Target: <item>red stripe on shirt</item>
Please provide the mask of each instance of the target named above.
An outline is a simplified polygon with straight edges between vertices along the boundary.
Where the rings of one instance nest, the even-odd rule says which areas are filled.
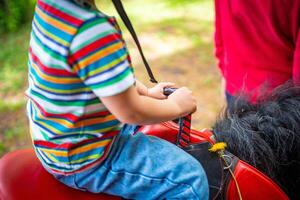
[[[76,73],[70,72],[64,69],[60,69],[50,68],[44,65],[40,60],[34,53],[32,50],[31,46],[29,49],[30,54],[32,59],[41,70],[46,74],[54,76],[72,76],[70,77],[75,76],[77,76]]]
[[[76,59],[76,62],[80,61],[81,59],[90,53],[94,51],[100,47],[102,47],[108,44],[113,42],[114,41],[119,41],[120,39],[120,35],[118,34],[111,34],[109,35],[97,40],[81,49],[73,54],[70,58],[69,56],[69,64],[71,65],[75,64],[74,63]]]
[[[35,103],[38,107],[40,112],[46,117],[58,118],[62,118],[72,122],[73,123],[80,121],[81,119],[84,120],[92,118],[100,117],[104,117],[110,114],[110,112],[109,111],[105,111],[89,114],[83,115],[79,117],[70,113],[63,114],[59,114],[49,113],[44,110],[39,104],[32,99],[31,100],[35,102]]]
[[[38,5],[46,12],[51,14],[57,18],[63,19],[65,21],[69,23],[74,26],[80,26],[83,22],[83,21],[72,16],[53,7],[52,6],[45,3],[40,0],[38,2]]]
[[[115,136],[120,132],[118,131],[112,131],[104,134],[103,136],[95,138],[89,139],[84,140],[78,143],[67,143],[57,144],[52,142],[39,140],[34,140],[34,145],[40,147],[50,149],[52,149],[64,151],[69,151],[73,149],[75,149],[79,147],[82,147],[87,144],[91,144],[95,143],[99,141],[99,142],[108,138],[111,138]]]

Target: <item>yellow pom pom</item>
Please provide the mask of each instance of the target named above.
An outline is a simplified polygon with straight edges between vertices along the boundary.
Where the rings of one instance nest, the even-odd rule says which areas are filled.
[[[216,152],[225,150],[225,149],[227,146],[228,145],[224,142],[217,142],[219,143],[214,143],[216,144],[212,145],[212,147],[208,149],[210,152]]]

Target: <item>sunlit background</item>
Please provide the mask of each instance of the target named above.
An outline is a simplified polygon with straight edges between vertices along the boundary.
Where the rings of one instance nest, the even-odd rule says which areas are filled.
[[[198,100],[198,111],[193,116],[193,127],[196,129],[209,128],[216,118],[223,104],[220,88],[220,77],[214,56],[213,40],[214,24],[214,6],[212,0],[123,0],[124,5],[135,28],[144,49],[145,54],[158,80],[174,82],[179,86],[186,86],[193,90]],[[30,21],[33,11],[34,0],[11,0],[7,1],[0,1],[0,98],[0,156],[7,152],[12,150],[31,146],[25,110],[26,100],[24,93],[27,87],[27,53],[30,31]],[[133,62],[137,78],[147,85],[151,86],[137,50],[128,32],[119,19],[120,25],[123,31]],[[99,8],[108,15],[117,15],[110,0],[96,0]]]

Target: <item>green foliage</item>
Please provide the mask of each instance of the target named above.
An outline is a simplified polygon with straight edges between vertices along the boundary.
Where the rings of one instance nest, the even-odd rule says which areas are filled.
[[[32,17],[34,1],[32,0],[0,0],[0,33],[7,32],[12,32],[18,30],[21,25],[29,21]]]
[[[0,34],[0,43],[2,48],[0,50],[0,61],[1,59],[0,74],[0,107],[1,109],[1,100],[5,100],[3,97],[11,96],[15,96],[20,93],[23,92],[26,87],[27,83],[26,76],[27,78],[27,64],[28,50],[30,30],[30,24],[26,23],[20,28],[19,28],[17,32],[12,33]]]
[[[0,124],[1,131],[0,132],[0,157],[6,152],[14,150],[17,148],[24,147],[28,147],[30,146],[28,129],[28,123],[27,121],[24,113],[25,113],[24,109],[20,109],[22,110],[10,112],[6,112],[7,118],[11,118],[7,120],[7,127],[1,127],[4,126]]]
[[[0,155],[4,154],[6,149],[3,143],[1,141],[0,143]]]
[[[169,5],[174,7],[179,6],[184,6],[188,4],[194,3],[196,3],[194,2],[199,3],[199,1],[207,1],[205,0],[167,0],[167,1]]]
[[[21,99],[23,100],[19,100],[15,102],[9,102],[0,100],[0,113],[15,112],[25,107],[25,100]]]

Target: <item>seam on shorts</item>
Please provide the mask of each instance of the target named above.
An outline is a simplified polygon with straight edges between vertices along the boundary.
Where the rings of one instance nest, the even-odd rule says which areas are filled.
[[[111,172],[117,174],[117,173],[121,173],[132,176],[141,176],[146,179],[151,179],[153,181],[161,182],[166,181],[173,185],[182,185],[189,189],[190,189],[194,196],[198,199],[200,199],[200,198],[194,190],[194,189],[191,185],[183,183],[177,183],[167,178],[160,178],[152,177],[142,174],[138,173],[134,173],[128,172],[124,170],[120,171],[116,171],[111,168],[112,167],[106,167],[104,164],[103,167]]]

